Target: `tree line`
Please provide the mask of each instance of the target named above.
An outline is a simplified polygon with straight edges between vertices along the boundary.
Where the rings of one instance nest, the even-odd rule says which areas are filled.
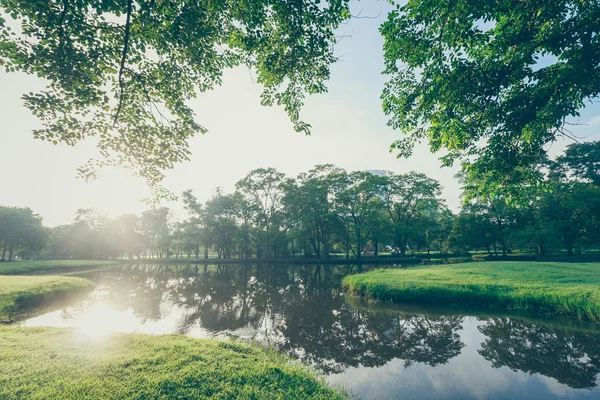
[[[168,207],[157,207],[147,210],[140,216],[129,214],[110,219],[93,209],[78,209],[73,223],[52,228],[43,228],[41,218],[26,208],[0,207],[0,243],[3,261],[18,258],[82,259],[87,258],[210,258],[280,258],[299,257],[360,259],[366,256],[377,257],[386,252],[402,257],[419,253],[449,255],[477,251],[487,252],[488,256],[505,256],[516,250],[541,255],[562,252],[573,255],[596,249],[600,244],[600,141],[570,145],[562,155],[553,160],[547,159],[538,165],[537,171],[543,178],[543,185],[523,186],[520,194],[513,198],[498,196],[473,196],[466,181],[463,194],[466,200],[458,213],[452,213],[440,196],[442,187],[439,182],[420,172],[379,176],[363,171],[350,172],[330,164],[318,165],[294,178],[289,177],[273,168],[257,168],[237,182],[233,193],[226,193],[219,189],[205,202],[199,201],[189,189],[180,196],[188,216],[183,220],[176,220]]]

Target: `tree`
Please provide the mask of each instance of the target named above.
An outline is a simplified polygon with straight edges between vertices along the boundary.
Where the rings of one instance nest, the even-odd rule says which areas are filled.
[[[477,189],[480,194],[500,193],[518,196],[519,184],[525,182],[539,182],[542,178],[534,166],[545,156],[544,146],[561,136],[570,136],[564,124],[569,117],[576,117],[586,101],[591,101],[600,95],[600,42],[597,36],[600,19],[600,3],[593,1],[559,0],[550,2],[541,0],[528,1],[409,0],[406,4],[391,12],[380,30],[384,38],[385,73],[391,76],[382,94],[385,113],[390,116],[390,125],[409,136],[393,144],[401,156],[409,156],[416,142],[428,140],[431,152],[448,151],[441,159],[444,165],[450,165],[459,160],[468,179],[479,178]]]
[[[2,251],[0,261],[12,261],[16,252],[25,250],[34,251],[38,251],[43,248],[46,237],[46,232],[42,225],[42,219],[28,208],[4,207],[0,206],[0,244]]]
[[[439,207],[441,203],[438,198],[441,192],[441,186],[437,181],[428,177],[424,174],[412,171],[407,174],[399,175],[394,175],[387,177],[388,184],[383,187],[382,195],[386,210],[391,224],[393,228],[393,240],[394,244],[400,251],[403,257],[405,255],[406,249],[414,229],[413,220],[423,209],[433,206],[435,208]]]
[[[98,166],[115,163],[132,167],[153,185],[163,178],[162,171],[189,157],[188,138],[207,130],[196,121],[193,110],[185,103],[198,94],[212,89],[221,83],[224,69],[244,65],[257,71],[257,81],[263,85],[261,104],[283,106],[297,131],[308,133],[311,126],[300,119],[299,113],[305,94],[324,93],[330,65],[333,61],[334,28],[349,17],[348,0],[330,0],[326,2],[274,0],[178,2],[147,0],[20,1],[0,0],[0,65],[10,72],[21,71],[45,79],[49,85],[44,91],[24,95],[25,105],[43,122],[43,127],[33,132],[35,137],[55,143],[62,142],[72,145],[87,137],[96,137],[103,159],[90,162],[79,170],[82,177],[92,178]]]
[[[600,188],[582,182],[568,182],[566,183],[554,183],[551,189],[541,196],[538,207],[538,222],[552,231],[552,235],[558,239],[563,248],[567,250],[568,255],[573,255],[575,250],[581,251],[582,246],[592,244],[597,246],[600,242]]]
[[[172,224],[171,221],[171,211],[165,207],[151,209],[143,213],[140,220],[140,228],[142,233],[147,241],[147,245],[151,252],[151,257],[154,253],[158,258],[169,257],[170,253]]]
[[[193,231],[193,240],[195,243],[195,251],[196,257],[197,259],[200,245],[204,245],[204,258],[208,258],[208,253],[209,241],[205,218],[205,211],[203,206],[193,194],[191,189],[183,192],[183,201],[185,209],[188,211],[189,217],[187,223],[192,233]]]
[[[339,169],[332,165],[318,165],[306,173],[301,173],[296,180],[288,182],[284,187],[285,193],[282,199],[286,214],[286,220],[293,230],[298,231],[297,239],[308,242],[315,256],[319,257],[326,256],[331,245],[331,237],[337,221],[331,200],[332,193],[330,177],[334,174],[339,173]]]
[[[230,258],[238,228],[236,222],[236,204],[232,195],[225,195],[218,189],[216,193],[212,198],[206,202],[205,209],[205,221],[209,237],[209,241],[215,248],[219,258]]]
[[[563,179],[568,175],[581,180],[591,182],[596,186],[600,187],[600,141],[593,142],[577,143],[569,145],[563,155],[559,156],[553,166],[556,172],[563,175]]]
[[[348,184],[345,190],[340,192],[337,199],[339,216],[344,221],[348,231],[348,235],[352,235],[354,240],[354,246],[348,246],[356,258],[361,258],[362,252],[365,245],[369,231],[373,232],[373,229],[369,229],[369,220],[375,218],[383,208],[383,204],[381,200],[378,196],[387,182],[385,178],[361,171],[355,171],[347,175]]]
[[[254,207],[253,203],[249,201],[237,190],[233,195],[233,199],[235,206],[234,208],[237,212],[237,218],[239,222],[240,228],[237,235],[241,236],[240,242],[242,247],[240,250],[240,254],[245,258],[250,258],[250,246],[252,221],[257,211]]]
[[[410,242],[415,250],[425,250],[429,257],[432,249],[437,248],[442,253],[446,252],[447,239],[451,232],[454,216],[450,210],[437,199],[424,199],[419,209],[418,213],[414,216],[410,231]],[[393,228],[388,230],[393,233]]]
[[[471,204],[466,204],[455,219],[452,228],[448,241],[449,246],[456,250],[465,251],[485,249],[491,257],[491,250],[497,241],[497,232],[488,217],[482,211],[480,206]]]
[[[140,221],[136,214],[126,214],[116,218],[114,222],[118,234],[119,242],[123,249],[125,249],[128,258],[131,259],[135,256],[139,258],[143,249],[143,237],[140,231]]]
[[[285,175],[273,168],[260,168],[250,171],[246,177],[236,183],[236,189],[251,206],[257,212],[256,217],[256,222],[261,229],[260,234],[261,238],[257,241],[257,256],[260,256],[264,252],[267,256],[272,252],[271,243],[276,231],[280,227],[273,223],[277,220],[282,209],[283,185],[285,181]],[[258,248],[259,242],[262,248]]]
[[[511,318],[491,318],[478,328],[485,338],[478,353],[491,363],[494,368],[507,367],[514,371],[522,371],[529,374],[538,374],[556,379],[560,383],[577,389],[592,388],[597,387],[597,377],[600,372],[599,336],[585,331],[556,328],[542,324],[529,323]]]

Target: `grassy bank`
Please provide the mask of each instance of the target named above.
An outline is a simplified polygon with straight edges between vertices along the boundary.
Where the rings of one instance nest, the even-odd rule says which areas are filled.
[[[193,339],[180,336],[153,336],[130,334],[113,335],[103,340],[92,341],[78,339],[75,331],[65,329],[0,327],[1,350],[0,355],[0,399],[38,398],[83,399],[154,399],[176,398],[181,399],[204,398],[301,399],[305,398],[318,399],[344,398],[340,393],[335,392],[303,367],[291,364],[282,356],[270,351],[235,343]]]
[[[57,302],[66,300],[70,297],[91,291],[94,287],[93,283],[84,279],[70,277],[48,276],[0,276],[0,321],[5,322],[9,322],[23,317],[40,307],[47,307]]]
[[[120,261],[96,260],[40,260],[38,261],[28,261],[6,262],[0,263],[0,275],[15,275],[38,274],[50,274],[62,271],[74,270],[111,265],[115,265],[120,263]]]
[[[574,264],[530,262],[483,262],[479,263],[456,264],[397,270],[379,270],[344,278],[343,284],[346,291],[354,295],[387,302],[406,303],[441,304],[452,306],[471,306],[484,307],[497,310],[508,310],[533,315],[564,317],[581,320],[600,321],[600,263]]]

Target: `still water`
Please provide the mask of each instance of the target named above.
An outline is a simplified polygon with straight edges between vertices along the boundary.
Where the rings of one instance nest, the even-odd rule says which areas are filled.
[[[600,334],[584,330],[575,330],[505,317],[477,317],[449,312],[405,311],[401,309],[376,310],[346,303],[339,283],[345,275],[370,269],[356,266],[276,266],[272,265],[182,266],[142,266],[136,265],[94,272],[81,275],[97,283],[97,290],[77,304],[24,321],[22,325],[74,327],[81,340],[100,340],[113,332],[135,332],[155,334],[177,333],[195,337],[223,338],[228,337],[259,341],[316,366],[322,370],[331,384],[340,386],[363,399],[600,399]]]

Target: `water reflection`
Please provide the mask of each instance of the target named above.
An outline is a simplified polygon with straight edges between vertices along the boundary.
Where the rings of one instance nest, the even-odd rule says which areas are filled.
[[[600,334],[568,330],[507,318],[477,318],[453,315],[433,316],[415,312],[381,311],[353,307],[346,303],[340,289],[340,281],[346,274],[358,272],[355,266],[277,266],[273,265],[177,266],[142,266],[138,265],[90,273],[85,276],[98,284],[98,289],[88,300],[74,306],[25,321],[25,325],[72,326],[92,338],[112,332],[177,333],[198,337],[221,337],[230,336],[261,341],[317,366],[329,374],[329,381],[341,384],[365,398],[383,397],[422,398],[512,398],[561,396],[567,398],[590,395],[600,396],[597,386],[600,369]],[[478,393],[467,393],[465,388],[478,388]],[[463,371],[471,371],[462,382],[460,376]],[[472,381],[473,376],[480,376],[480,380]]]
[[[496,368],[506,366],[514,371],[521,371],[531,374],[537,373],[555,379],[559,382],[573,388],[591,388],[597,386],[597,378],[600,371],[600,335],[590,333],[554,328],[538,324],[534,324],[508,318],[491,318],[483,325],[478,328],[486,337],[478,352]]]

